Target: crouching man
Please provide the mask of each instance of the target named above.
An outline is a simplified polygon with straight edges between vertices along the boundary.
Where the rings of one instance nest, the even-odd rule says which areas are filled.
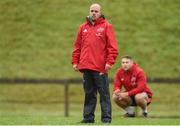
[[[148,115],[147,106],[151,103],[152,93],[147,83],[145,74],[142,68],[139,67],[133,60],[131,56],[126,55],[122,57],[121,66],[122,67],[117,70],[114,80],[114,88],[113,99],[115,103],[126,111],[125,117],[135,117],[135,113],[132,106],[139,106],[142,110],[142,114],[144,117],[148,117]],[[122,90],[122,87],[124,87],[124,90]]]

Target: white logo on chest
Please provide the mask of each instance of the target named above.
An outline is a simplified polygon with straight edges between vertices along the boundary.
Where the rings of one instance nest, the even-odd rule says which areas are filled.
[[[84,33],[87,32],[87,29],[84,29],[83,31]]]

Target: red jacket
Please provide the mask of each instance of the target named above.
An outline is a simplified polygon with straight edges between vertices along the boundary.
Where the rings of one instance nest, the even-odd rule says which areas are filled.
[[[129,96],[133,96],[134,95],[142,92],[146,92],[148,95],[148,96],[152,97],[152,93],[147,83],[145,74],[143,70],[136,64],[134,63],[131,69],[127,71],[125,71],[121,68],[117,70],[117,72],[115,76],[114,83],[114,91],[118,89],[122,90],[121,89],[123,85],[125,89],[128,92]]]
[[[118,48],[114,33],[114,31],[112,25],[107,22],[104,18],[98,18],[100,19],[96,20],[94,25],[91,25],[89,21],[87,21],[80,26],[77,36],[74,43],[74,47],[72,55],[72,64],[78,64],[78,68],[81,70],[82,69],[89,69],[105,73],[105,64],[113,65],[118,54]]]

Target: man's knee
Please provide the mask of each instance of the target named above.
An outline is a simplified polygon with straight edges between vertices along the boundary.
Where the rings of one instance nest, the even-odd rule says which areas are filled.
[[[123,106],[127,104],[125,100],[123,99],[119,99],[119,97],[117,95],[113,94],[113,99],[115,103],[121,106],[122,104]]]
[[[118,96],[114,94],[113,95],[113,100],[114,102],[118,102],[119,100]]]
[[[118,96],[114,94],[113,95],[113,99],[116,104],[123,104],[124,102],[121,98],[121,101]]]
[[[146,100],[147,96],[145,94],[141,93],[136,95],[135,96],[135,100],[137,104],[140,103],[146,102]]]

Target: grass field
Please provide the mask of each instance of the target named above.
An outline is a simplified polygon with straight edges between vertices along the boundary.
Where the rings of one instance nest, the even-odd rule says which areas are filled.
[[[179,77],[180,73],[180,57],[179,53],[180,47],[180,0],[101,0],[94,1],[90,0],[0,0],[0,78],[8,77],[11,78],[63,78],[80,77],[80,74],[72,70],[71,59],[71,54],[74,40],[78,26],[85,21],[85,17],[88,15],[88,11],[90,4],[97,2],[102,5],[103,11],[109,22],[114,25],[119,47],[119,54],[117,62],[109,73],[111,79],[114,75],[115,71],[120,65],[120,57],[124,54],[131,54],[145,71],[148,77]],[[44,84],[40,85],[32,84],[18,84],[12,85],[4,84],[0,84],[0,124],[5,125],[12,124],[16,125],[23,124],[30,125],[47,124],[51,125],[56,124],[62,125],[69,124],[76,125],[82,118],[83,96],[82,86],[78,85],[70,85],[69,93],[70,95],[70,117],[64,117],[64,88],[62,85],[50,84]],[[113,108],[113,118],[112,125],[150,125],[168,125],[172,124],[176,125],[180,125],[180,84],[149,84],[154,92],[153,102],[149,107],[150,118],[146,119],[140,117],[142,111],[138,110],[139,114],[138,118],[132,119],[124,119],[120,117],[124,112],[112,102]],[[96,114],[96,124],[101,124],[100,119],[100,108],[98,104]]]
[[[25,85],[20,84],[14,85],[10,85],[4,84],[6,85],[0,85],[0,124],[4,125],[7,124],[31,124],[35,125],[42,124],[51,125],[55,124],[60,125],[78,125],[82,118],[83,98],[83,91],[81,85],[70,85],[69,90],[70,99],[69,100],[70,104],[69,105],[69,117],[64,117],[64,87],[61,85],[52,84],[52,85],[48,84],[38,85],[33,84]],[[138,109],[138,117],[133,119],[125,118],[120,117],[125,112],[118,107],[112,102],[113,109],[112,114],[113,116],[112,125],[142,125],[140,124],[147,125],[180,125],[180,95],[178,91],[180,87],[180,84],[150,84],[150,86],[154,92],[153,101],[149,108],[149,118],[145,118],[141,117],[141,111],[142,110]],[[96,124],[102,124],[100,120],[100,107],[97,103],[96,114]]]
[[[32,115],[34,114],[26,115],[14,115],[6,117],[2,117],[1,120],[1,124],[6,125],[18,124],[19,125],[85,125],[80,123],[79,124],[81,116],[80,118],[79,116],[62,117],[59,115],[52,115],[48,113],[44,113],[41,115]],[[159,117],[151,118],[145,119],[147,118],[132,118],[134,119],[128,118],[122,118],[117,116],[113,116],[113,119],[111,125],[179,125],[180,123],[179,119],[171,118],[163,118]],[[103,122],[102,124],[99,118],[94,125],[103,125]]]

